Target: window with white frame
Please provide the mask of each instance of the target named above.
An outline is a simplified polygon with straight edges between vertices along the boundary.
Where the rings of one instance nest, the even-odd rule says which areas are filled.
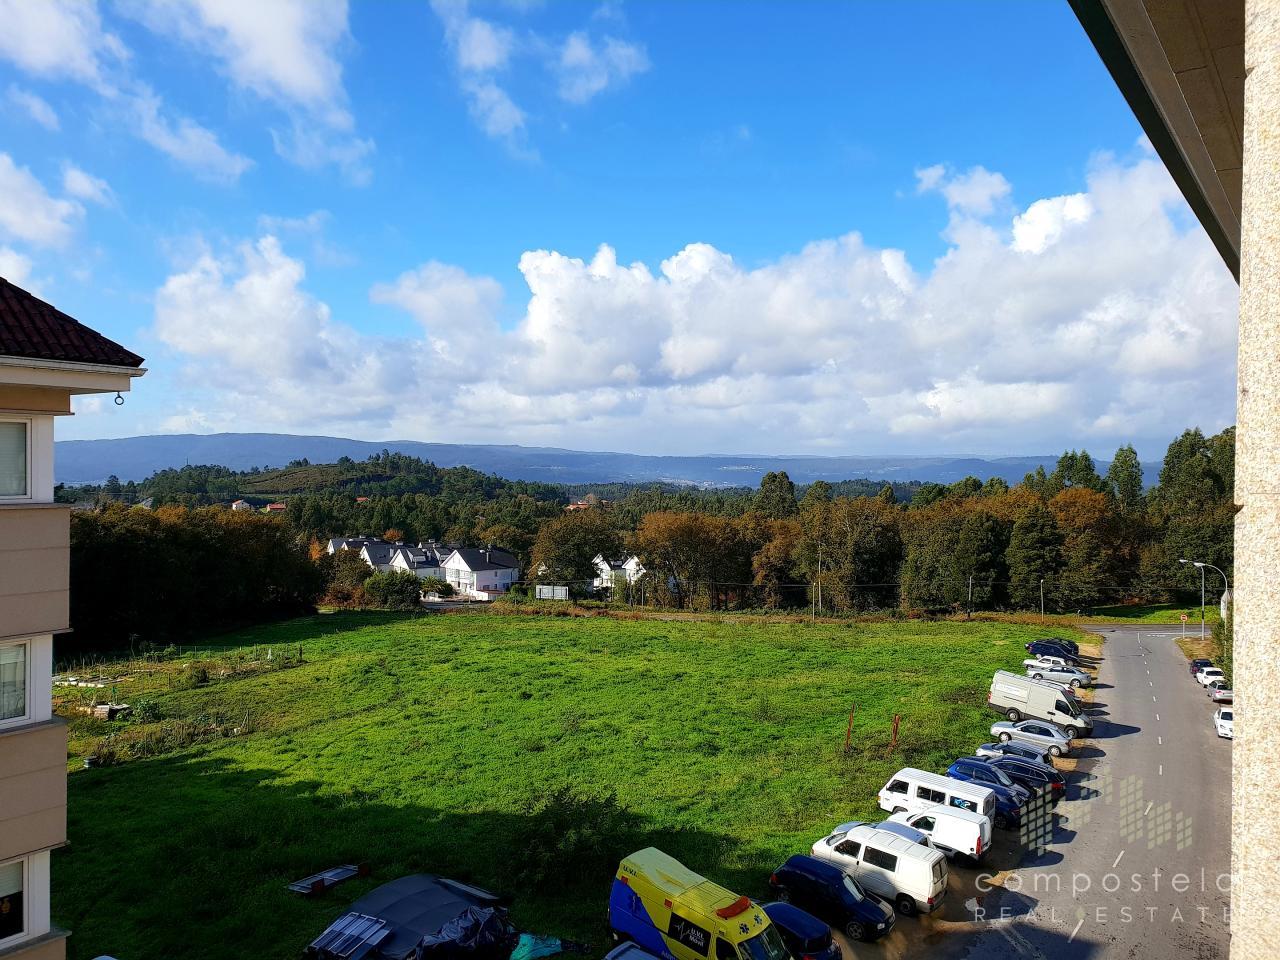
[[[28,715],[28,679],[29,645],[25,642],[0,645],[0,725],[13,721],[25,719]]]
[[[26,905],[24,901],[24,892],[26,884],[26,860],[21,860],[0,865],[0,946],[25,936],[27,928]]]
[[[29,420],[0,419],[0,500],[8,498],[23,499],[30,497],[30,447],[31,425]]]

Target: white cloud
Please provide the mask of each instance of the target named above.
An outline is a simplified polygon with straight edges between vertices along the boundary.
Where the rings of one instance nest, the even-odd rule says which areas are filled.
[[[27,168],[17,166],[7,153],[0,153],[0,234],[43,247],[63,247],[70,239],[77,221],[84,210],[75,202],[50,196],[40,181]]]
[[[0,276],[12,283],[31,292],[36,292],[30,284],[32,262],[29,258],[6,246],[0,246]]]
[[[1029,206],[1026,211],[1014,218],[1012,227],[1014,248],[1022,252],[1037,254],[1058,241],[1066,229],[1072,225],[1086,223],[1093,213],[1092,203],[1085,194],[1073,194],[1039,200]]]
[[[157,331],[193,362],[189,381],[216,383],[225,394],[209,402],[215,418],[231,395],[240,428],[362,429],[372,434],[641,449],[663,452],[760,449],[807,451],[1039,451],[1082,442],[1096,450],[1132,440],[1162,442],[1189,423],[1230,423],[1235,403],[1230,376],[1206,377],[1205,371],[1231,371],[1234,360],[1236,287],[1206,237],[1190,223],[1176,188],[1156,159],[1097,162],[1079,199],[1051,198],[966,230],[946,229],[950,248],[925,273],[915,270],[901,251],[870,246],[856,233],[815,243],[771,262],[748,266],[708,244],[690,244],[657,266],[622,262],[608,245],[586,260],[549,250],[528,251],[518,262],[530,295],[515,325],[499,324],[503,293],[495,281],[432,261],[370,291],[373,302],[400,308],[418,322],[392,337],[370,337],[338,323],[306,290],[303,267],[269,237],[221,259],[207,253],[168,281],[157,300]],[[961,190],[965,210],[984,207]]]
[[[945,166],[935,165],[916,171],[918,193],[937,191],[942,193],[950,210],[958,214],[973,216],[986,216],[995,211],[998,202],[1007,198],[1011,191],[1011,185],[1001,173],[988,171],[980,165],[962,173],[949,174]]]
[[[525,128],[526,115],[511,99],[504,89],[491,80],[468,79],[464,80],[462,86],[468,97],[470,111],[482,130],[489,136],[514,142],[520,140]]]
[[[37,94],[11,83],[7,89],[6,95],[9,102],[26,113],[32,120],[47,130],[57,131],[60,126],[58,115],[52,106]]]
[[[238,89],[246,90],[283,108],[290,120],[286,131],[272,131],[277,151],[284,159],[308,169],[335,165],[354,183],[365,185],[372,176],[367,162],[374,149],[373,140],[356,136],[338,52],[349,41],[347,0],[275,0],[266,4],[252,0],[132,0],[124,7],[156,34],[179,41],[212,59],[220,72]]]
[[[108,183],[103,179],[94,176],[70,163],[63,168],[63,190],[69,196],[102,205],[108,205],[114,201],[114,195]]]
[[[579,31],[569,35],[560,50],[557,62],[560,97],[572,103],[585,103],[609,87],[623,84],[633,75],[647,71],[651,65],[643,45],[622,41],[606,35],[597,45],[586,32]]]
[[[104,31],[95,0],[0,0],[0,57],[9,60],[26,73],[47,78],[67,78],[97,86],[102,85],[104,67],[128,55],[116,35]]]
[[[511,54],[514,40],[512,31],[478,18],[467,17],[457,26],[456,51],[458,66],[465,71],[487,71],[500,69],[506,66]]]
[[[202,178],[214,182],[231,183],[254,164],[249,158],[223,147],[215,133],[186,117],[167,118],[163,113],[163,104],[159,96],[143,86],[127,99],[129,116],[140,138]]]

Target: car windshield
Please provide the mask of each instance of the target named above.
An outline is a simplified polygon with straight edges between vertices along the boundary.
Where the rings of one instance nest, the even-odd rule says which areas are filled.
[[[1003,771],[995,767],[991,767],[992,770],[998,782],[1004,786],[1009,787],[1015,786],[1010,777]]]
[[[1066,712],[1070,715],[1074,717],[1082,715],[1080,709],[1072,699],[1068,697],[1063,700],[1066,707]]]
[[[1222,719],[1227,720],[1233,720],[1233,713],[1230,711],[1226,711],[1222,713]]]
[[[865,899],[864,894],[853,879],[846,875],[842,879],[843,884],[857,902]]]
[[[770,925],[759,934],[739,944],[739,952],[742,960],[792,960],[775,927]]]

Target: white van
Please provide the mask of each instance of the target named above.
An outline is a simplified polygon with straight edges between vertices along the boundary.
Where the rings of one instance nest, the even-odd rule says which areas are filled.
[[[901,812],[918,813],[939,805],[967,810],[989,818],[995,816],[996,794],[989,788],[912,768],[904,768],[896,773],[879,792],[878,799],[880,808],[895,814]]]
[[[1047,680],[1024,677],[1005,671],[996,671],[993,676],[988,697],[988,706],[1013,722],[1030,717],[1059,726],[1072,739],[1093,734],[1093,722],[1072,697],[1066,696],[1057,684]]]
[[[932,844],[949,856],[964,856],[975,862],[981,861],[991,848],[992,822],[990,817],[962,808],[937,805],[920,812],[903,812],[889,816],[889,821],[909,826],[929,837]]]
[[[946,859],[941,851],[865,823],[843,824],[826,837],[814,843],[811,850],[813,856],[833,864],[873,893],[890,901],[904,915],[936,910],[941,904],[946,891],[948,868]]]

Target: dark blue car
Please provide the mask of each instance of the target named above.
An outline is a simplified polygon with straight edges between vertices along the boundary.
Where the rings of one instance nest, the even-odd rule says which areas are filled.
[[[1021,821],[1023,808],[1031,797],[1030,792],[1017,784],[1007,775],[984,760],[976,757],[958,759],[948,768],[946,775],[951,778],[989,788],[995,793],[996,807],[994,825],[1001,828],[1017,827]]]
[[[1042,641],[1033,642],[1026,645],[1027,651],[1035,656],[1047,655],[1060,657],[1072,666],[1080,666],[1080,661],[1077,652],[1056,641]]]
[[[896,917],[893,907],[878,897],[868,892],[836,866],[806,855],[794,855],[770,876],[770,887],[777,899],[794,904],[832,926],[841,930],[852,940],[873,941],[887,934],[893,927]]]
[[[987,760],[990,765],[1002,771],[1015,783],[1027,789],[1045,796],[1050,801],[1056,803],[1065,795],[1066,777],[1050,765],[1033,760],[1010,756]]]
[[[772,923],[778,930],[794,960],[841,960],[842,954],[840,948],[834,941],[828,924],[790,903],[777,902],[766,904],[762,907]]]

